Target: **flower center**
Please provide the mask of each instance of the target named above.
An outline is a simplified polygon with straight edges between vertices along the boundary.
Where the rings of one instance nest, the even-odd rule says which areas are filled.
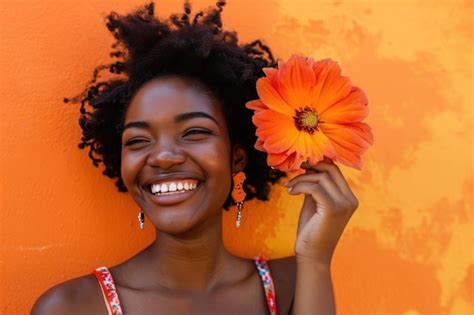
[[[318,129],[317,127],[319,122],[320,122],[318,113],[311,108],[307,106],[294,111],[296,112],[295,116],[293,117],[295,124],[296,128],[300,131],[305,131],[309,133],[309,134],[313,134],[315,130],[319,130]]]

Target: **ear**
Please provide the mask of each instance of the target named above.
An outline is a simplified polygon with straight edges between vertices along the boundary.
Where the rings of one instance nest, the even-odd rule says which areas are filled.
[[[239,144],[235,144],[233,147],[232,152],[232,172],[235,173],[241,171],[243,171],[246,165],[248,160],[248,156],[246,151],[243,146]]]

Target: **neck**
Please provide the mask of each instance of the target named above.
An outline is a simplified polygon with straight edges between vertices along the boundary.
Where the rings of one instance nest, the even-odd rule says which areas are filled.
[[[173,290],[196,291],[208,291],[230,281],[238,275],[230,271],[239,265],[236,264],[243,262],[238,258],[233,256],[225,249],[222,239],[222,216],[212,218],[212,222],[207,222],[201,225],[201,228],[186,234],[177,236],[164,233],[157,231],[157,240],[150,246],[152,266],[158,282],[162,288]]]

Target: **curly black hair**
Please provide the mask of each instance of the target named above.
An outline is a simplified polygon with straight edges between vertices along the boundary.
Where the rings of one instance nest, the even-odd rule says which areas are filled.
[[[275,66],[276,62],[269,48],[259,39],[246,44],[239,44],[237,33],[223,30],[221,16],[225,1],[218,1],[214,7],[205,12],[201,11],[192,16],[191,4],[185,0],[183,14],[173,14],[165,21],[154,16],[155,4],[151,2],[126,15],[120,15],[113,11],[106,16],[106,25],[116,40],[112,45],[113,49],[109,56],[117,60],[109,64],[102,64],[95,68],[92,79],[82,93],[70,99],[64,97],[64,102],[80,103],[80,113],[79,124],[82,130],[82,136],[79,148],[89,148],[89,156],[95,166],[104,165],[103,174],[115,180],[119,191],[127,191],[121,177],[121,137],[124,119],[128,104],[136,91],[146,82],[157,77],[171,75],[182,76],[200,81],[215,95],[220,102],[229,128],[231,143],[243,146],[249,156],[245,171],[247,178],[244,188],[247,194],[246,199],[256,198],[267,201],[270,185],[286,174],[280,171],[271,169],[266,162],[266,155],[253,147],[256,141],[255,128],[251,119],[253,113],[244,106],[247,101],[258,98],[256,90],[256,81],[263,73],[262,68]],[[107,72],[108,80],[98,80],[103,71]],[[231,204],[232,200],[229,195],[224,205],[225,210]]]

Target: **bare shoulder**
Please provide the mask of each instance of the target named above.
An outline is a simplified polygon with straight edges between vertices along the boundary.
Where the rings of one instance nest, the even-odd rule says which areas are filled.
[[[288,257],[270,260],[269,262],[269,266],[274,283],[277,306],[281,314],[289,314],[292,303],[294,298],[296,282],[296,260],[294,256]]]
[[[31,311],[31,315],[41,315],[45,314],[52,315],[60,314],[64,315],[87,314],[95,314],[100,315],[107,314],[107,310],[105,306],[99,284],[94,276],[90,274],[63,282],[45,291],[36,301],[32,307]]]

